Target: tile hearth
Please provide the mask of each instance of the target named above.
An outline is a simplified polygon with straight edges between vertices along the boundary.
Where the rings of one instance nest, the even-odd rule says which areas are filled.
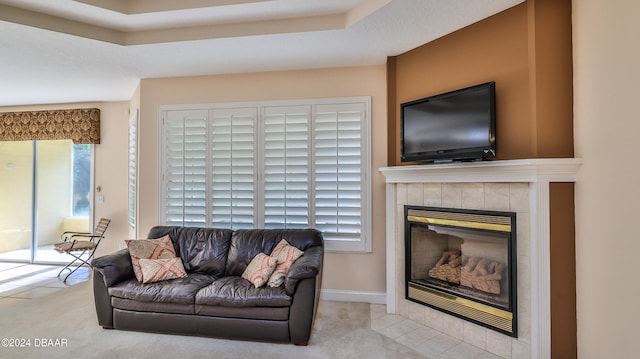
[[[371,328],[381,334],[422,354],[431,359],[494,359],[509,358],[509,356],[502,356],[496,355],[464,341],[464,338],[456,337],[455,330],[448,334],[442,331],[429,327],[414,320],[405,318],[399,315],[393,314],[387,314],[385,305],[377,305],[371,304]],[[457,323],[452,325],[462,325],[462,323]]]

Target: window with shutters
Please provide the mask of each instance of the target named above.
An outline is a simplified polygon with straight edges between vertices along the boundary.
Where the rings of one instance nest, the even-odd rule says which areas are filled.
[[[369,145],[370,97],[252,103],[217,104],[184,106],[163,106],[160,111],[162,124],[161,147],[161,197],[160,224],[240,229],[245,228],[316,228],[324,233],[326,249],[340,251],[370,251],[370,175]]]
[[[254,228],[257,190],[256,145],[257,109],[252,107],[247,109],[216,109],[211,112],[211,137],[209,143],[209,156],[211,160],[210,175],[208,182],[210,193],[208,197],[211,216],[207,222],[207,226],[220,228],[249,229]]]
[[[264,222],[265,228],[289,228],[298,229],[311,227],[310,216],[310,184],[311,180],[310,163],[311,151],[310,136],[311,106],[291,106],[287,107],[267,107],[263,109],[263,136],[262,167],[264,199]]]
[[[130,227],[135,230],[136,229],[137,215],[137,173],[138,143],[138,114],[137,110],[130,120],[128,135],[128,223]]]
[[[186,110],[184,111],[170,111],[167,115],[167,119],[164,123],[162,156],[163,180],[162,188],[163,192],[162,204],[163,212],[163,222],[167,225],[192,226],[204,227],[208,225],[207,220],[207,198],[210,191],[207,187],[207,176],[208,163],[207,150],[209,146],[208,125],[208,110]]]

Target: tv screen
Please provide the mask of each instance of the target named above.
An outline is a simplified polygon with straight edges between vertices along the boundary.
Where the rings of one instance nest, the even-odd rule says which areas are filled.
[[[495,156],[495,81],[478,85],[421,99],[401,104],[401,161],[441,161],[486,159]]]

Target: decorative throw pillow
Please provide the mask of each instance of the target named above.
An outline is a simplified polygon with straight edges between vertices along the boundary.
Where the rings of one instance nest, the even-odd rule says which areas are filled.
[[[277,259],[273,257],[268,256],[263,253],[259,253],[253,258],[244,272],[243,271],[242,277],[248,280],[257,288],[261,287],[266,283],[270,276],[273,272],[275,268],[277,263]]]
[[[275,269],[268,281],[268,286],[273,287],[277,287],[284,283],[285,278],[291,266],[304,252],[295,247],[290,245],[285,239],[282,239],[272,252],[271,257],[277,258],[277,264]]]
[[[143,278],[139,262],[140,259],[153,259],[172,258],[176,257],[176,253],[170,238],[168,235],[158,239],[130,240],[125,240],[130,254],[135,275],[138,281],[142,282]]]
[[[181,258],[175,257],[174,258],[156,259],[140,259],[139,262],[143,278],[142,283],[151,283],[166,280],[186,277],[187,275],[182,262]]]

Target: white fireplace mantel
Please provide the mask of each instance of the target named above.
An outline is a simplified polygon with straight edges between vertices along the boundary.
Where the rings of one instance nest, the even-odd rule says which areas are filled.
[[[531,358],[551,358],[550,295],[550,202],[549,194],[550,182],[575,182],[582,160],[577,158],[553,158],[551,159],[527,159],[403,166],[379,168],[379,171],[385,176],[386,188],[386,227],[387,292],[386,303],[388,313],[397,313],[398,307],[396,291],[398,287],[396,272],[397,268],[395,246],[396,226],[404,224],[396,223],[397,198],[396,188],[398,184],[427,183],[529,183],[530,228],[531,308]]]
[[[529,159],[456,163],[387,167],[378,169],[386,177],[386,183],[414,183],[447,182],[459,183],[464,182],[536,182],[540,181],[549,182],[575,182],[577,171],[582,163],[582,159],[572,158],[560,158],[556,159]]]

